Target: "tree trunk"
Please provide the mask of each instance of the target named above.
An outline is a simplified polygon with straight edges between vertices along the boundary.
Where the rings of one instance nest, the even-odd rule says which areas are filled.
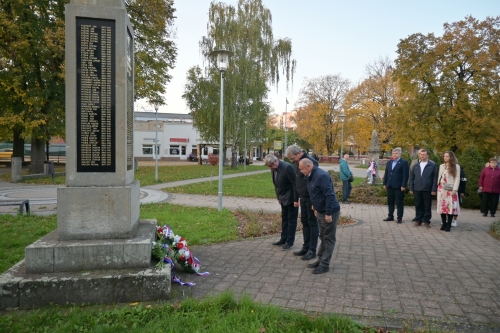
[[[13,142],[13,157],[21,157],[23,162],[24,162],[24,138],[21,137],[22,130],[20,129],[14,129],[13,134],[14,139]]]
[[[31,148],[31,152],[30,156],[31,160],[29,168],[29,172],[35,174],[40,174],[44,172],[44,152],[45,140],[41,139],[32,139]]]

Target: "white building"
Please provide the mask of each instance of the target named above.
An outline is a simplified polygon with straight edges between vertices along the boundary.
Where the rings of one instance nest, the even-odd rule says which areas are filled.
[[[207,159],[208,154],[218,155],[219,145],[218,141],[209,143],[201,141],[199,133],[193,126],[192,118],[189,114],[169,113],[158,113],[158,150],[157,152],[159,160],[170,161],[189,160],[190,155],[199,159]],[[156,116],[155,112],[134,112],[134,144],[133,151],[135,160],[150,160],[154,159],[154,150],[156,134]],[[255,159],[260,153],[260,147],[252,147],[249,157]],[[226,157],[231,158],[231,147],[226,150]]]

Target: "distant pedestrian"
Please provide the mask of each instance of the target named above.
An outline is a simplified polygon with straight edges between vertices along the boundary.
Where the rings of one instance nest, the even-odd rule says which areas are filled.
[[[368,184],[372,184],[377,175],[378,169],[378,167],[374,157],[372,157],[370,162],[369,163],[367,174],[368,174]]]
[[[415,210],[416,212],[414,226],[419,227],[423,222],[425,227],[430,228],[432,212],[431,205],[432,207],[432,195],[436,195],[437,188],[438,170],[436,163],[429,159],[429,151],[426,149],[420,149],[418,152],[419,160],[410,171],[410,179],[409,183],[410,193],[414,195]]]
[[[286,155],[294,164],[293,166],[296,177],[296,184],[295,188],[297,192],[295,196],[299,198],[294,204],[295,207],[300,207],[303,236],[304,242],[302,247],[299,251],[293,252],[294,255],[301,256],[301,260],[309,260],[315,258],[317,248],[319,231],[317,219],[312,208],[312,206],[307,185],[307,178],[304,174],[300,172],[299,163],[302,159],[310,159],[314,166],[318,167],[318,162],[297,146],[293,145],[286,148]]]
[[[449,232],[451,228],[451,224],[454,216],[459,216],[460,210],[458,195],[458,190],[460,183],[460,167],[457,162],[457,160],[453,152],[449,151],[446,151],[443,156],[444,163],[440,165],[438,178],[437,207],[437,213],[441,215],[442,223],[441,230]]]
[[[273,245],[282,246],[283,251],[291,249],[294,243],[296,230],[298,210],[293,204],[299,199],[294,197],[296,192],[295,187],[296,177],[292,165],[286,162],[279,160],[276,156],[269,154],[264,159],[264,164],[270,168],[277,198],[281,208],[282,230],[280,240],[273,243]]]
[[[384,172],[383,187],[387,191],[388,209],[388,217],[383,220],[386,221],[394,221],[394,217],[395,203],[397,207],[397,223],[402,223],[402,220],[404,212],[404,192],[408,183],[409,177],[409,166],[407,161],[401,159],[401,148],[396,148],[392,150],[392,160],[387,162],[385,173]]]
[[[482,171],[480,175],[479,182],[479,188],[482,192],[482,198],[481,209],[483,216],[487,216],[489,210],[491,217],[495,217],[496,212],[498,207],[500,190],[500,170],[498,167],[498,161],[494,158],[489,159],[489,167],[485,167]]]
[[[341,157],[340,162],[340,177],[343,184],[342,195],[342,203],[345,204],[351,203],[348,200],[349,197],[352,189],[352,185],[349,181],[350,175],[351,177],[351,172],[347,162],[349,158],[349,154],[345,154],[343,160]]]
[[[329,271],[330,264],[336,241],[336,230],[338,221],[340,214],[340,205],[336,197],[332,181],[330,175],[323,170],[316,167],[310,159],[302,159],[299,163],[300,170],[307,178],[308,182],[307,186],[312,206],[319,223],[319,227],[320,231],[319,236],[321,243],[319,247],[317,255],[318,259],[316,262],[307,265],[308,268],[314,268],[313,274],[321,274]]]

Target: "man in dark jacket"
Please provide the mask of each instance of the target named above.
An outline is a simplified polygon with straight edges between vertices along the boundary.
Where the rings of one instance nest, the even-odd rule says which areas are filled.
[[[325,171],[314,166],[313,162],[308,159],[302,159],[299,163],[299,167],[302,174],[306,176],[308,181],[307,186],[312,206],[319,223],[320,234],[319,237],[321,241],[317,255],[319,259],[315,262],[306,266],[310,268],[314,268],[313,274],[320,274],[328,272],[332,256],[336,241],[336,231],[338,220],[340,213],[340,205],[336,197],[330,175]]]
[[[416,213],[414,225],[415,227],[421,226],[423,221],[426,228],[430,228],[432,199],[432,195],[435,195],[437,191],[438,171],[437,165],[431,160],[429,160],[429,151],[425,149],[418,150],[419,162],[415,164],[413,168],[410,169],[410,193],[414,195],[414,200]]]
[[[281,206],[282,216],[282,230],[280,240],[273,243],[273,245],[282,246],[283,251],[291,249],[294,243],[297,223],[298,208],[294,207],[294,202],[298,202],[298,197],[295,197],[296,193],[295,188],[296,177],[291,164],[279,160],[276,156],[269,154],[264,158],[264,162],[271,170],[272,178],[276,194],[278,201]]]
[[[300,206],[301,216],[301,222],[303,226],[303,234],[304,242],[301,250],[293,253],[295,255],[302,256],[301,260],[309,260],[315,258],[318,240],[319,231],[317,219],[311,207],[311,203],[307,186],[307,178],[300,172],[299,165],[300,160],[305,159],[309,159],[317,168],[318,164],[317,161],[296,145],[291,145],[286,150],[286,155],[294,164],[293,166],[296,177],[296,184],[295,188],[297,192],[295,196],[299,198],[298,202],[293,203],[296,208]]]
[[[407,162],[401,158],[401,148],[395,148],[392,152],[392,160],[387,163],[383,181],[383,188],[387,191],[388,207],[388,217],[383,220],[386,221],[394,221],[394,217],[395,203],[397,206],[397,223],[402,223],[402,219],[404,212],[404,192],[408,183],[409,175],[409,166]]]

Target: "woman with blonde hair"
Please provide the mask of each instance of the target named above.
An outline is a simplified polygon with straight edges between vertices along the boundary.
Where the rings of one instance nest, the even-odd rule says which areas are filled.
[[[443,156],[444,163],[440,165],[438,179],[437,202],[437,213],[441,215],[442,222],[442,226],[440,230],[444,230],[449,233],[451,229],[451,225],[454,216],[458,216],[460,212],[458,193],[460,182],[460,167],[457,163],[456,155],[451,151],[446,151]]]

